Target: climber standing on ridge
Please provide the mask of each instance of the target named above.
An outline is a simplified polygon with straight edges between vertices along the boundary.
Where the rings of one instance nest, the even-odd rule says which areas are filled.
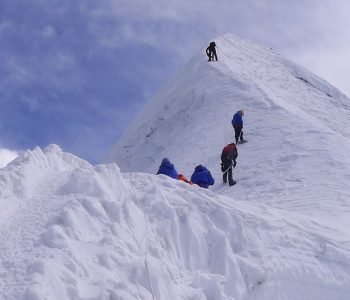
[[[156,175],[162,174],[170,177],[176,179],[178,178],[178,174],[174,166],[170,161],[168,158],[163,158],[163,159]]]
[[[214,42],[210,42],[209,46],[206,49],[206,53],[209,59],[207,60],[209,61],[214,60],[215,57],[216,61],[218,61],[218,60],[215,47],[216,47],[216,43]]]
[[[210,172],[206,167],[202,165],[197,165],[194,171],[194,172],[191,177],[191,182],[198,185],[203,188],[207,188],[210,186],[208,185],[213,185],[215,181]]]
[[[235,140],[236,144],[240,143],[244,143],[247,141],[243,139],[243,118],[244,112],[243,110],[239,110],[234,114],[231,122],[233,127],[235,131]]]
[[[238,154],[236,146],[234,143],[232,143],[225,146],[222,151],[221,158],[221,170],[223,173],[223,182],[227,184],[227,178],[228,180],[229,186],[232,186],[236,184],[236,181],[233,180],[232,173],[232,168],[235,168],[236,164],[236,160],[238,156]]]

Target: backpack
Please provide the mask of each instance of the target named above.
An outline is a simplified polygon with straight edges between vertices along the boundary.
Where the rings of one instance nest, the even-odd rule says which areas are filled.
[[[223,148],[221,156],[221,160],[233,160],[233,161],[237,159],[238,155],[237,149],[235,144],[234,143],[230,143],[232,144],[229,144]]]
[[[192,185],[192,182],[187,179],[183,174],[179,174],[177,178],[177,179],[185,182],[191,185]]]

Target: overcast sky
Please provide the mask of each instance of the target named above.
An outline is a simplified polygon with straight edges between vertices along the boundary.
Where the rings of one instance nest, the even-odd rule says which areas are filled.
[[[19,151],[36,146],[44,147],[50,143],[57,143],[65,150],[78,155],[94,163],[99,161],[154,92],[206,44],[220,34],[230,32],[259,42],[276,50],[289,59],[302,65],[331,83],[350,96],[349,78],[350,74],[350,62],[348,58],[350,51],[350,1],[336,0],[241,0],[131,0],[0,0],[0,147]]]

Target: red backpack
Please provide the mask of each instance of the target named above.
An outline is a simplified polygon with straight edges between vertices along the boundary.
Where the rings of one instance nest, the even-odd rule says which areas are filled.
[[[234,143],[230,143],[232,144],[229,144],[223,148],[221,158],[223,160],[228,160],[226,159],[232,160],[236,160],[236,159],[238,156],[238,154],[236,146]]]

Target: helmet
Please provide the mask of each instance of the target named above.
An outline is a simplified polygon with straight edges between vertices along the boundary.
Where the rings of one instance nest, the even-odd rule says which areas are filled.
[[[244,115],[244,110],[242,109],[239,111],[241,115]]]

